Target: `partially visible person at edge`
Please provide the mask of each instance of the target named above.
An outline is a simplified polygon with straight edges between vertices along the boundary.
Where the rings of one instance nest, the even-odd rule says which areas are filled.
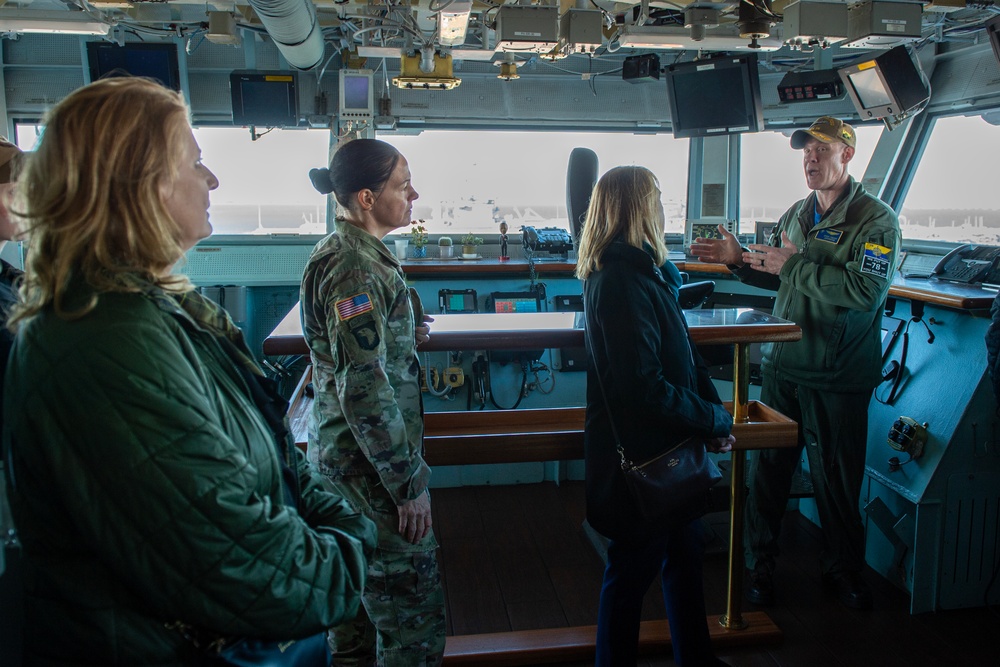
[[[806,183],[812,194],[794,204],[781,218],[769,243],[741,248],[737,238],[720,227],[721,239],[697,238],[690,251],[703,261],[726,264],[742,282],[777,291],[774,315],[800,325],[803,334],[800,342],[763,344],[761,400],[800,424],[798,448],[760,450],[751,454],[750,489],[746,510],[746,565],[750,571],[746,598],[757,604],[769,605],[775,600],[773,580],[782,518],[789,498],[792,477],[805,447],[824,540],[820,566],[825,585],[834,589],[843,605],[863,610],[872,607],[871,592],[861,575],[865,564],[864,534],[859,505],[868,434],[868,407],[873,389],[881,382],[880,330],[883,307],[896,267],[901,239],[897,215],[848,174],[848,166],[855,153],[856,137],[853,127],[833,117],[820,117],[807,129],[793,132],[790,147],[802,151]]]
[[[677,300],[681,279],[677,270],[661,271],[668,254],[663,240],[664,218],[658,184],[653,174],[643,167],[617,167],[602,176],[594,188],[581,238],[576,275],[584,281],[586,326],[595,364],[588,370],[585,439],[587,519],[593,527],[611,540],[600,600],[596,646],[596,664],[602,667],[636,665],[642,600],[657,573],[662,575],[662,591],[670,627],[675,662],[683,667],[726,665],[713,655],[707,623],[702,578],[702,524],[698,518],[657,525],[643,521],[629,494],[620,464],[612,422],[631,459],[644,461],[691,436],[706,437],[711,451],[728,452],[735,440],[731,434],[732,416],[725,410],[698,351],[690,345],[686,323]]]
[[[0,136],[0,250],[17,234],[17,228],[11,217],[10,208],[12,201],[15,180],[24,155],[17,146]],[[0,380],[5,370],[10,349],[13,343],[13,334],[5,325],[11,309],[18,299],[17,292],[23,272],[4,260],[0,260]]]
[[[309,456],[335,490],[377,523],[379,530],[378,550],[370,565],[363,614],[329,632],[335,665],[423,666],[441,664],[445,641],[445,607],[437,559],[428,486],[431,471],[424,458],[422,405],[416,345],[429,337],[429,327],[415,292],[408,290],[398,258],[381,241],[387,234],[410,224],[413,201],[417,199],[406,159],[392,146],[379,140],[359,139],[345,143],[335,151],[329,167],[309,171],[313,185],[322,194],[334,193],[340,209],[334,232],[318,243],[306,266],[301,291],[303,331],[311,352],[315,400],[309,422]]]
[[[998,294],[991,305],[991,322],[985,336],[985,340],[987,351],[987,368],[993,389],[995,399],[997,403],[997,411],[1000,415],[1000,294]]]
[[[16,235],[17,230],[10,213],[15,179],[24,155],[17,146],[0,136],[0,250]],[[0,260],[0,405],[2,405],[2,382],[14,336],[6,324],[12,307],[18,300],[18,289],[23,272],[4,260]],[[16,532],[6,495],[4,478],[0,477],[0,577],[7,573],[10,595],[8,601],[17,606],[24,598],[19,566],[15,564],[10,570],[4,552],[8,545],[16,542]],[[15,642],[19,646],[21,619],[12,619],[6,624],[8,641]],[[0,455],[0,472],[5,467]],[[0,414],[0,430],[2,430],[2,414]],[[20,656],[19,647],[13,655]]]
[[[237,328],[222,309],[197,294],[187,279],[170,271],[187,249],[210,234],[209,193],[219,182],[202,163],[182,96],[144,78],[113,78],[77,89],[54,107],[45,120],[46,131],[18,182],[24,196],[17,206],[29,242],[22,302],[11,315],[17,333],[6,376],[4,446],[11,465],[7,482],[25,559],[25,665],[204,665],[211,661],[191,637],[286,640],[317,634],[357,612],[366,574],[366,551],[374,550],[374,524],[327,490],[287,437],[279,442],[263,401],[254,399],[259,372]],[[284,503],[292,484],[300,496],[299,510]]]

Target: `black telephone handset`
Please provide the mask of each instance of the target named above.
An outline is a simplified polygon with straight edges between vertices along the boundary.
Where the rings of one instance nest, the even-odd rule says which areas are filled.
[[[965,244],[954,249],[942,258],[935,268],[934,273],[942,280],[965,283],[981,282],[1000,256],[1000,247],[969,244]]]

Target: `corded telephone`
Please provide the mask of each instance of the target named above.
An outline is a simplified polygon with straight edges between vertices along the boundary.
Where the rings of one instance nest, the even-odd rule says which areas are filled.
[[[994,273],[1000,258],[1000,247],[970,244],[966,244],[952,250],[940,260],[934,270],[939,279],[964,283],[982,282],[988,273]]]

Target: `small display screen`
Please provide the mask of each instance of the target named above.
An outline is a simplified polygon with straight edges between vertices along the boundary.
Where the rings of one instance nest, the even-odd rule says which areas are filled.
[[[446,300],[445,311],[451,313],[469,313],[476,312],[475,296],[471,294],[454,293],[446,296]]]
[[[863,107],[867,109],[893,105],[893,100],[883,84],[875,67],[850,74],[849,79]]]
[[[362,76],[344,75],[344,92],[343,107],[346,109],[359,109],[366,110],[369,106],[369,88],[370,80],[368,76]]]
[[[499,297],[494,300],[494,305],[495,313],[518,313],[539,312],[537,299],[533,297]]]

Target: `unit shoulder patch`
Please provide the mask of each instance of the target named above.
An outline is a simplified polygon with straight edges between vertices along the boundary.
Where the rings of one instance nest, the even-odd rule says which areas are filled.
[[[352,319],[348,325],[349,330],[359,348],[363,350],[370,351],[375,350],[379,345],[381,340],[374,318],[370,315],[363,317]]]
[[[887,278],[889,274],[890,264],[891,248],[886,247],[875,243],[866,242],[864,246],[864,253],[860,265],[860,272],[871,275],[883,278]]]

